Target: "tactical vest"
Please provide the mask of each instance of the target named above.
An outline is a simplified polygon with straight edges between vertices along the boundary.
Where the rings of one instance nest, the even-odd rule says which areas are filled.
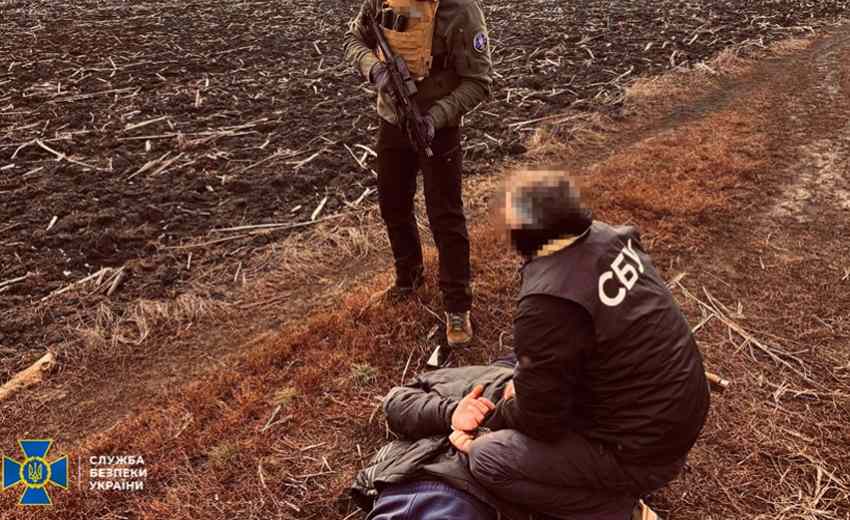
[[[404,59],[414,79],[421,80],[429,75],[432,63],[432,49],[437,11],[439,0],[385,0],[384,5],[392,9],[395,13],[404,15],[408,20],[406,29],[402,32],[382,28],[384,35],[393,51]],[[379,58],[385,62],[385,57],[379,52]]]
[[[533,295],[548,295],[574,302],[585,309],[593,320],[596,343],[594,350],[584,355],[582,368],[584,381],[592,394],[592,403],[584,403],[592,425],[587,435],[614,447],[623,458],[632,462],[668,463],[685,454],[696,440],[708,410],[708,390],[701,357],[687,322],[639,241],[639,235],[633,227],[614,227],[594,221],[588,234],[572,245],[550,255],[536,258],[523,266],[520,299]]]

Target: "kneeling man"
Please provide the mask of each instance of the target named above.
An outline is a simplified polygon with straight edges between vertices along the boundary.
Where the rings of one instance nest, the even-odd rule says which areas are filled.
[[[701,357],[687,321],[641,245],[638,232],[632,227],[615,227],[593,220],[591,211],[583,206],[574,183],[560,172],[526,172],[510,180],[505,198],[505,216],[512,243],[525,259],[514,325],[514,349],[518,360],[512,384],[494,411],[473,423],[492,431],[484,434],[474,429],[455,429],[450,441],[460,450],[469,454],[470,472],[486,490],[529,510],[563,519],[626,510],[636,499],[669,483],[680,471],[705,422],[709,406],[709,391]]]

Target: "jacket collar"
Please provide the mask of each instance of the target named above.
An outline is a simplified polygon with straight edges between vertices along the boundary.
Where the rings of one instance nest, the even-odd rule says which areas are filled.
[[[548,256],[573,245],[577,241],[588,234],[590,230],[590,226],[584,232],[578,235],[568,235],[555,239],[549,241],[538,250],[534,257],[536,258]]]

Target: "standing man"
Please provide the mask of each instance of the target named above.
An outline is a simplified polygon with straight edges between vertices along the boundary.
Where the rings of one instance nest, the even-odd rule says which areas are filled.
[[[509,182],[505,203],[506,222],[514,246],[525,259],[514,324],[514,348],[518,361],[512,384],[486,421],[480,414],[472,414],[474,427],[483,424],[493,432],[476,437],[475,428],[456,428],[450,440],[459,450],[469,454],[470,473],[490,492],[536,512],[556,518],[575,518],[583,513],[595,518],[623,518],[618,511],[634,503],[636,499],[667,484],[679,473],[704,424],[709,408],[709,391],[701,357],[687,321],[641,244],[635,227],[609,225],[592,219],[591,211],[583,206],[573,183],[560,172],[530,172]]]
[[[450,346],[469,344],[473,337],[470,313],[472,298],[470,283],[469,240],[463,208],[462,181],[461,117],[490,96],[492,68],[488,36],[483,13],[477,0],[364,0],[358,15],[351,22],[344,43],[346,58],[378,91],[377,111],[381,119],[377,149],[379,207],[386,226],[395,261],[396,281],[385,293],[388,300],[395,301],[412,295],[423,282],[424,271],[421,246],[414,211],[417,171],[422,170],[427,214],[439,255],[439,283],[446,311],[447,340]],[[390,80],[387,69],[375,51],[377,43],[370,30],[370,18],[375,19],[380,13],[384,34],[394,52],[405,59],[418,88],[415,100],[425,117],[427,135],[434,157],[421,160],[413,148],[388,89]]]

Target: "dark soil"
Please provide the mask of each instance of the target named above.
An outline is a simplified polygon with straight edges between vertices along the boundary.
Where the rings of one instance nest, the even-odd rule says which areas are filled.
[[[327,196],[321,215],[339,212],[376,185],[369,155],[356,145],[372,146],[376,123],[371,92],[342,61],[340,46],[346,22],[357,8],[356,3],[325,0],[296,4],[273,2],[88,2],[3,2],[0,35],[0,283],[29,274],[27,279],[0,289],[0,357],[66,341],[66,327],[88,319],[88,311],[102,300],[119,307],[137,298],[172,298],[200,279],[215,286],[233,277],[214,272],[224,253],[233,263],[249,259],[252,248],[270,241],[268,236],[185,250],[171,247],[217,239],[206,236],[212,229],[246,224],[307,221]],[[471,175],[487,172],[505,157],[522,154],[530,126],[516,124],[569,109],[617,111],[628,79],[703,60],[728,46],[756,47],[796,34],[804,34],[846,12],[848,1],[776,1],[614,2],[597,0],[556,6],[547,1],[486,3],[497,76],[492,99],[466,118],[466,165]],[[123,267],[129,275],[119,291],[107,301],[104,292],[75,291],[41,302],[47,295],[104,267]],[[0,366],[0,376],[21,364]],[[362,169],[343,144],[365,162]]]

